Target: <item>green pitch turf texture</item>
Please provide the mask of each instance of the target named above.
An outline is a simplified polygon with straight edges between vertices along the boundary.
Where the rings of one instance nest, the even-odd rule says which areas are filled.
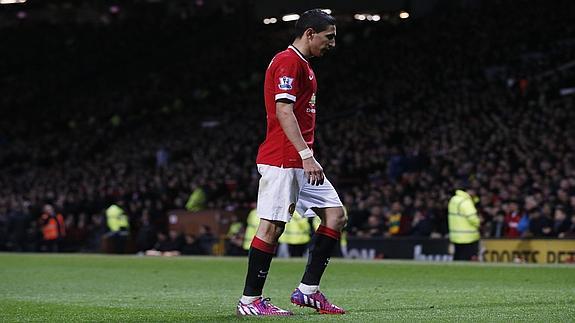
[[[347,309],[349,313],[342,316],[320,315],[308,308],[295,307],[289,303],[289,295],[299,281],[305,263],[303,259],[294,260],[274,259],[264,292],[277,305],[294,311],[295,316],[286,318],[236,318],[235,305],[242,291],[246,265],[246,258],[220,258],[198,257],[160,258],[129,256],[9,254],[0,254],[0,322],[36,321],[65,322],[89,321],[94,322],[211,322],[256,320],[261,321],[351,321],[360,322],[383,321],[438,321],[514,321],[561,322],[575,321],[575,265],[503,265],[382,261],[367,262],[332,259],[322,282],[322,289],[333,302]]]

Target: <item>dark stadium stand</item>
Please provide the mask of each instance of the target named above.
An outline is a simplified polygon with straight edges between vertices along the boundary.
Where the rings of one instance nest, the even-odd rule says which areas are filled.
[[[119,198],[125,203],[133,238],[145,226],[153,233],[148,236],[153,246],[156,231],[168,231],[168,210],[183,209],[190,194],[199,186],[207,196],[205,208],[235,212],[243,219],[256,199],[258,178],[255,166],[256,149],[264,137],[263,74],[272,55],[290,43],[290,35],[276,26],[262,24],[248,9],[227,7],[227,11],[205,12],[197,8],[185,11],[189,18],[174,19],[173,14],[152,12],[140,4],[117,15],[109,14],[98,23],[69,21],[65,13],[56,21],[23,21],[1,24],[0,94],[0,251],[45,251],[42,240],[42,207],[51,203],[65,219],[66,232],[60,251],[99,251],[106,232],[104,210]],[[312,63],[319,79],[318,104],[317,156],[349,211],[348,236],[383,238],[395,236],[446,237],[446,204],[456,186],[468,185],[479,191],[483,238],[528,237],[575,238],[575,96],[564,89],[575,88],[575,3],[571,1],[520,1],[488,1],[473,9],[451,8],[409,21],[372,23],[342,20],[338,27],[337,51],[331,57]],[[514,207],[522,219],[518,237],[508,230]],[[401,213],[400,230],[390,232],[389,217]],[[151,225],[142,219],[148,213]]]

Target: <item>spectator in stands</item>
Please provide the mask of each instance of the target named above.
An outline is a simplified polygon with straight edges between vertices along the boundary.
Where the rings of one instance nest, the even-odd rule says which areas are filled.
[[[504,209],[506,213],[505,220],[505,224],[506,230],[505,237],[510,238],[517,238],[521,236],[521,232],[517,229],[522,216],[517,202],[513,200],[506,203],[504,203]]]
[[[177,256],[181,254],[180,251],[182,248],[182,241],[177,231],[173,230],[170,230],[167,236],[165,233],[159,232],[157,234],[157,241],[153,248],[145,252],[145,255],[150,256]]]
[[[492,238],[501,238],[505,237],[505,234],[507,230],[504,211],[500,210],[501,211],[498,211],[493,220],[490,224],[490,229],[487,236],[485,237]]]
[[[217,239],[216,238],[212,232],[211,227],[207,225],[202,225],[200,228],[198,239],[198,243],[202,252],[202,254],[207,255],[211,255],[213,252],[213,248],[216,243],[217,243]]]
[[[5,233],[0,231],[0,235],[6,238],[6,243],[9,250],[22,252],[23,251],[37,251],[34,249],[27,248],[27,243],[28,239],[27,234],[27,229],[31,222],[31,218],[27,211],[23,207],[22,205],[13,205],[10,211],[5,211]],[[1,247],[1,241],[0,243],[0,249]]]
[[[143,253],[147,250],[152,249],[156,242],[157,231],[150,221],[150,213],[148,209],[144,209],[142,212],[142,215],[140,219],[139,229],[136,238],[136,246],[138,250],[138,253]]]
[[[364,225],[355,232],[356,236],[364,238],[382,238],[386,231],[386,227],[384,221],[383,211],[381,207],[377,206],[373,206],[370,211],[367,221]]]
[[[182,245],[180,250],[181,254],[186,255],[199,255],[203,254],[203,251],[200,246],[198,241],[194,235],[186,234],[184,237],[184,242]]]
[[[66,219],[66,237],[65,241],[66,247],[65,247],[68,252],[73,251],[83,251],[85,247],[86,242],[88,233],[86,225],[86,213],[81,213],[76,217],[72,215],[68,215]]]
[[[571,217],[570,223],[569,227],[567,231],[559,235],[559,238],[575,238],[575,212]]]
[[[530,237],[548,237],[552,235],[553,231],[552,229],[553,225],[551,220],[546,213],[542,212],[536,212],[531,213],[530,217],[529,234]]]
[[[569,218],[567,218],[567,214],[566,214],[563,206],[560,205],[555,208],[553,226],[553,236],[560,237],[564,237],[566,232],[568,232],[571,222]]]
[[[102,240],[107,232],[108,232],[108,228],[105,220],[103,214],[94,214],[91,216],[91,220],[87,230],[88,232],[87,248],[86,251],[91,252],[102,252]]]
[[[429,237],[431,233],[432,229],[432,224],[428,216],[421,210],[416,210],[413,217],[413,221],[411,223],[411,229],[409,232],[409,236],[420,237]]]
[[[387,230],[386,231],[385,236],[398,236],[401,232],[401,228],[402,210],[402,206],[399,201],[394,201],[391,205],[391,209],[385,213],[386,225]]]

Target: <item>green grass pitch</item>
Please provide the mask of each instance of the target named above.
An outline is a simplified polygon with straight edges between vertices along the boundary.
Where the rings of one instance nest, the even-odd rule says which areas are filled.
[[[157,258],[129,256],[10,254],[0,254],[0,322],[76,322],[80,321],[101,322],[211,322],[256,320],[261,321],[352,321],[356,322],[403,321],[411,322],[428,321],[502,321],[575,322],[575,265],[504,265],[379,261],[369,262],[332,259],[322,282],[322,289],[332,301],[348,310],[348,314],[341,316],[320,315],[311,309],[292,306],[289,302],[289,295],[298,283],[305,265],[304,259],[292,260],[274,259],[264,293],[277,305],[294,311],[295,316],[286,318],[236,318],[234,308],[242,290],[247,262],[245,258],[221,258],[199,257]]]

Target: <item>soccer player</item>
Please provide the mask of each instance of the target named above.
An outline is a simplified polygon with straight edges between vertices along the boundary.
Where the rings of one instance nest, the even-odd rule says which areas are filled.
[[[237,315],[292,315],[292,313],[274,306],[269,299],[262,296],[262,291],[279,238],[294,211],[306,216],[318,215],[321,219],[321,224],[314,235],[307,265],[301,282],[291,295],[291,303],[301,306],[310,307],[323,314],[345,314],[344,310],[330,303],[319,289],[320,280],[328,263],[333,249],[339,242],[340,234],[346,222],[342,204],[335,189],[325,176],[322,168],[313,155],[314,132],[315,128],[317,83],[315,75],[308,61],[311,57],[321,57],[335,47],[336,27],[334,18],[319,9],[313,9],[302,14],[295,26],[296,35],[292,45],[274,57],[267,68],[264,87],[264,96],[267,115],[267,134],[264,142],[260,145],[256,162],[261,176],[258,195],[257,213],[261,220],[249,251],[248,269],[243,294],[237,306]]]

